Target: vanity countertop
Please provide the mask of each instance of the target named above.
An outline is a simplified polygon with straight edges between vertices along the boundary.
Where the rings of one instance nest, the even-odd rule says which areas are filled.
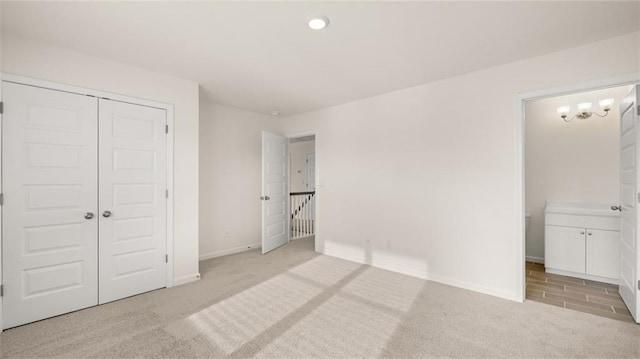
[[[580,215],[604,216],[611,217],[620,217],[620,211],[612,210],[610,204],[579,202],[546,201],[545,213],[571,214]]]

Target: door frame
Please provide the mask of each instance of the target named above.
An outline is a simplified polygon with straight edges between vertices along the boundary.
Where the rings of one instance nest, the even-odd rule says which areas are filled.
[[[526,290],[525,265],[526,261],[525,210],[525,102],[577,93],[630,85],[636,85],[640,83],[640,74],[633,73],[625,75],[600,79],[558,87],[522,93],[517,93],[514,105],[516,134],[515,143],[516,166],[515,181],[516,194],[513,209],[515,228],[514,238],[515,262],[514,261],[516,288],[522,289],[515,293],[514,301],[524,302],[526,297]]]
[[[315,214],[314,223],[314,251],[318,253],[324,253],[324,244],[320,238],[320,218],[319,214],[320,202],[320,197],[318,194],[320,188],[321,188],[319,180],[320,180],[318,161],[319,155],[318,145],[319,141],[319,134],[317,130],[313,130],[313,131],[297,132],[285,135],[288,140],[295,138],[305,137],[313,135],[314,139],[315,167],[315,190],[316,194],[314,200],[314,216]],[[290,178],[289,178],[287,191],[289,196],[290,192]],[[289,228],[289,239],[291,236],[291,231]],[[290,177],[290,169],[287,176]],[[288,157],[290,162],[290,154],[289,152]],[[292,213],[287,213],[289,217]]]
[[[93,96],[99,98],[104,98],[127,103],[162,109],[166,111],[169,135],[167,137],[167,188],[169,192],[167,200],[167,234],[166,245],[168,257],[168,261],[165,275],[166,277],[165,283],[167,288],[174,286],[173,270],[174,266],[174,180],[174,105],[172,104],[137,98],[129,96],[114,93],[70,85],[13,74],[0,72],[0,81],[5,81],[9,82],[76,94]],[[2,223],[0,220],[0,283],[4,283],[2,269],[3,265],[2,260]],[[3,115],[0,113],[0,151],[2,148],[2,127]],[[0,328],[3,327],[2,317],[3,300],[0,296]],[[2,193],[2,164],[0,155],[0,193]],[[1,91],[2,87],[0,82],[0,102],[3,99]],[[0,206],[0,216],[2,216],[2,206]]]

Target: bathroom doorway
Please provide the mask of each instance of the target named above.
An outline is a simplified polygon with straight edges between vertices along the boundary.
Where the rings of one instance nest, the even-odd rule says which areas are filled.
[[[621,224],[620,203],[621,164],[620,106],[633,86],[624,85],[528,100],[524,104],[524,165],[525,250],[525,299],[629,322],[635,321],[620,294],[620,267]]]

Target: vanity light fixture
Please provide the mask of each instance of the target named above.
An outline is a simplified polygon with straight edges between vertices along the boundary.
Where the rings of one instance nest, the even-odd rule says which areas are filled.
[[[308,25],[311,29],[316,30],[321,30],[327,27],[329,23],[329,19],[326,16],[320,15],[316,16],[313,16],[308,19]]]
[[[562,106],[557,108],[557,112],[560,116],[565,122],[570,122],[576,118],[583,120],[590,118],[593,114],[599,117],[606,117],[611,109],[614,102],[614,98],[609,98],[598,101],[599,106],[605,113],[601,114],[592,111],[592,103],[590,102],[579,103],[577,106],[577,113],[572,116],[573,117],[567,118],[571,110],[571,106]]]

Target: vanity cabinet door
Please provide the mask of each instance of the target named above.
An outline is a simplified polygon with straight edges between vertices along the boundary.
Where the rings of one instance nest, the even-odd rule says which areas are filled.
[[[579,228],[547,225],[545,229],[545,267],[552,269],[582,273],[585,273],[585,228]]]
[[[591,229],[587,229],[586,243],[587,249],[587,260],[586,273],[592,275],[617,279],[619,278],[620,238],[620,232],[616,231],[601,230]]]

